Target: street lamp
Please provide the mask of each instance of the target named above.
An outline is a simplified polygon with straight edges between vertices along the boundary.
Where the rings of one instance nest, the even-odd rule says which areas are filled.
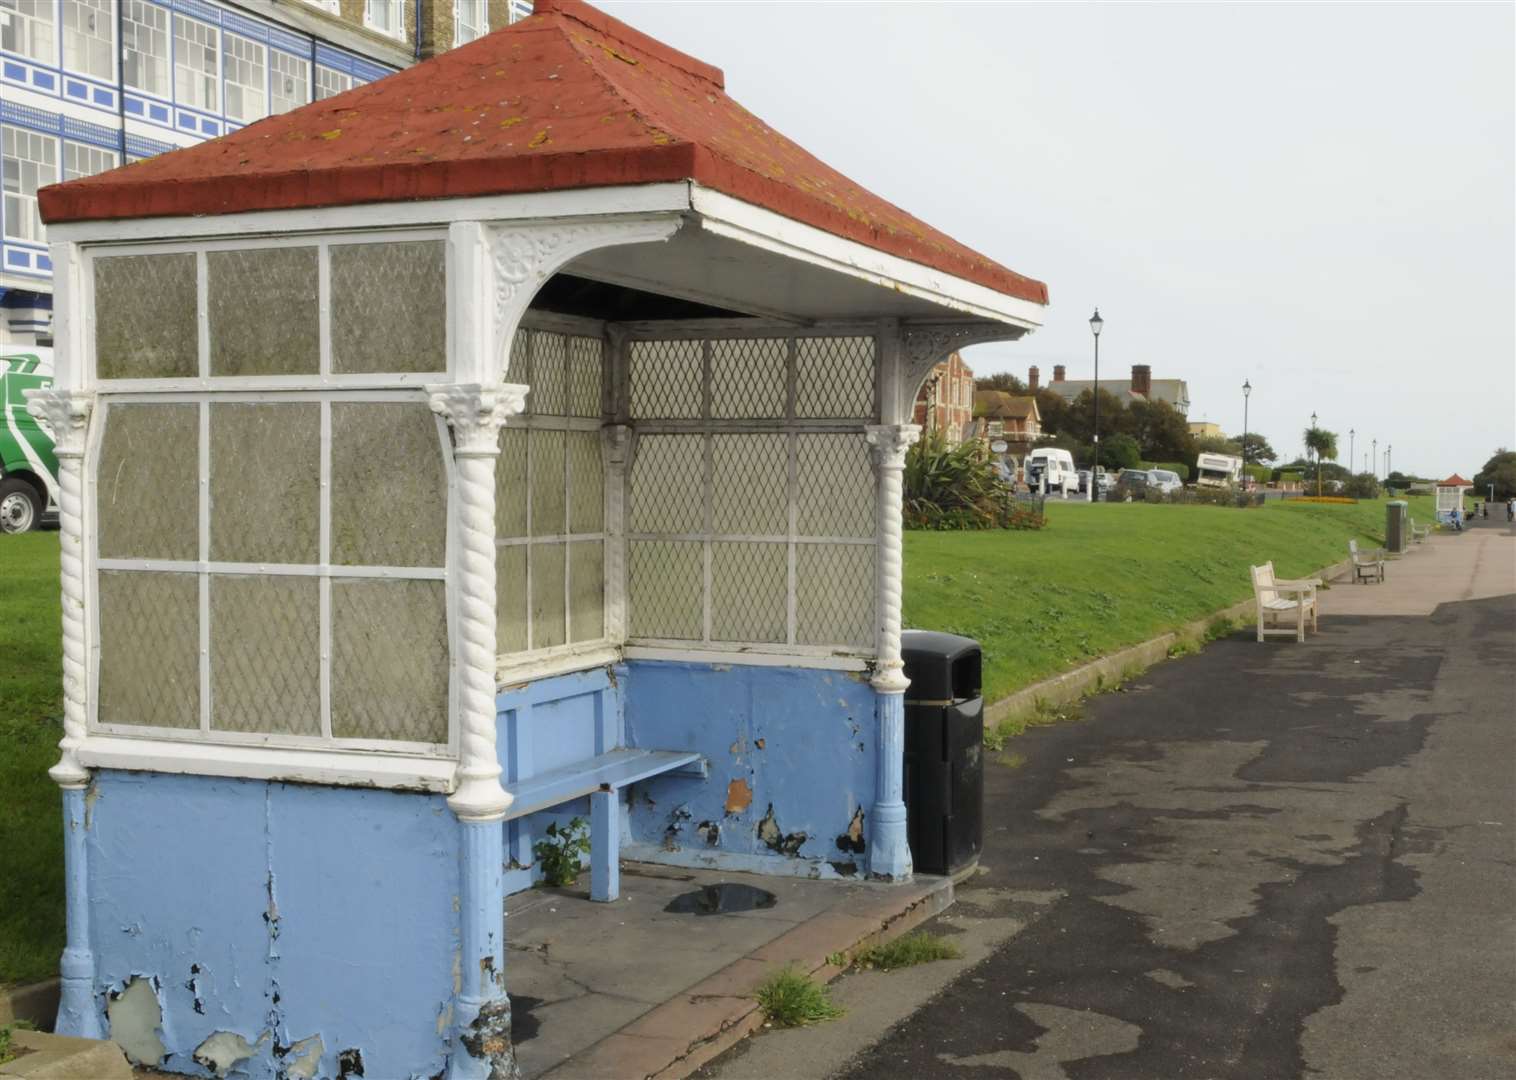
[[[1246,378],[1242,388],[1244,400],[1244,428],[1241,447],[1242,451],[1243,473],[1242,481],[1244,490],[1248,489],[1248,476],[1246,468],[1248,462],[1247,453],[1248,425],[1248,401],[1252,387]]]
[[[1322,493],[1320,468],[1321,468],[1320,450],[1315,448],[1316,464],[1315,468],[1318,490],[1318,499]],[[1317,414],[1313,411],[1311,418],[1311,431],[1313,435],[1317,428],[1318,419]]]
[[[1378,478],[1378,469],[1379,459],[1377,451],[1377,436],[1372,441],[1372,459],[1374,467],[1376,482]]]
[[[1098,347],[1099,337],[1103,327],[1103,322],[1097,307],[1089,321],[1094,341],[1093,426],[1093,457],[1090,473],[1088,496],[1088,501],[1092,502],[1096,500],[1097,480],[1099,465],[1099,396],[1098,373]]]
[[[1349,432],[1350,438],[1349,472],[1355,459],[1355,446],[1354,439],[1356,430],[1351,427]]]
[[[1392,450],[1392,444],[1387,444],[1385,459],[1385,473],[1387,483],[1391,472]]]

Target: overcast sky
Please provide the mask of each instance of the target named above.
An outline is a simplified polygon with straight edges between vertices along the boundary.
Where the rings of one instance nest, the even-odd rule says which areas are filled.
[[[1358,471],[1373,440],[1394,446],[1393,468],[1422,474],[1473,473],[1498,446],[1516,447],[1516,12],[1512,4],[1202,6],[950,3],[611,2],[600,5],[628,23],[724,69],[732,97],[845,174],[999,262],[1048,283],[1052,300],[1043,328],[1017,342],[966,351],[977,373],[1067,364],[1070,378],[1091,377],[1090,309],[1101,307],[1101,375],[1123,377],[1134,363],[1150,363],[1154,377],[1188,379],[1192,417],[1241,431],[1243,379],[1254,385],[1248,422],[1286,456],[1297,454],[1312,410],[1338,437],[1344,464],[1353,427]]]

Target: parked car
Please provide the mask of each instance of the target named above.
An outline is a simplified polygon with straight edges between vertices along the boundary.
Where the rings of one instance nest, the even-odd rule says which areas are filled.
[[[1111,479],[1104,467],[1100,467],[1096,474],[1096,498],[1103,498],[1108,495],[1111,485]],[[1079,483],[1078,489],[1081,494],[1089,491],[1090,477],[1090,470],[1086,469],[1078,469]]]
[[[1035,490],[1039,489],[1045,471],[1047,490],[1066,493],[1077,490],[1078,477],[1070,451],[1054,448],[1040,448],[1032,451],[1026,456],[1025,465],[1028,485]]]
[[[1183,482],[1176,472],[1160,469],[1151,469],[1149,473],[1149,485],[1166,495],[1172,492],[1182,490],[1184,486]]]
[[[1151,480],[1148,470],[1126,469],[1119,474],[1111,498],[1123,501],[1129,498],[1135,500],[1142,500]]]

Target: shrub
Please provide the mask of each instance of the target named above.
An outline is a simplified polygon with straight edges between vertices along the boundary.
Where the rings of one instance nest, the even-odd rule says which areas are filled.
[[[757,1000],[769,1022],[781,1027],[796,1027],[836,1018],[843,1013],[831,1000],[827,989],[792,966],[787,966],[768,978],[758,989]]]
[[[950,449],[940,433],[933,433],[911,448],[906,457],[904,476],[904,521],[907,528],[957,530],[1001,528],[1024,529],[1041,528],[1045,522],[1040,510],[1017,504],[1010,485],[999,476],[983,440],[968,440]]]
[[[1343,486],[1342,494],[1355,499],[1371,499],[1379,497],[1381,492],[1379,483],[1376,477],[1370,473],[1359,473],[1350,477]]]
[[[542,867],[545,880],[552,886],[571,886],[576,884],[581,869],[582,855],[588,854],[591,848],[586,821],[576,816],[563,828],[555,822],[550,823],[545,830],[545,838],[533,844],[533,852]]]

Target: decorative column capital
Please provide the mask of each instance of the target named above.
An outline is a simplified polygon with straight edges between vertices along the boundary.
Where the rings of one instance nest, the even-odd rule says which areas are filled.
[[[32,389],[24,392],[29,413],[51,430],[55,444],[54,453],[57,458],[82,457],[85,447],[85,438],[89,419],[95,403],[95,394],[91,391],[46,389]]]
[[[903,469],[907,451],[920,437],[922,430],[921,425],[911,424],[893,425],[870,425],[866,427],[866,438],[871,447],[875,462],[879,467],[887,469]]]
[[[511,416],[518,415],[524,410],[528,386],[516,384],[433,384],[426,386],[431,409],[446,419],[455,432],[455,456],[499,455],[499,432]]]

